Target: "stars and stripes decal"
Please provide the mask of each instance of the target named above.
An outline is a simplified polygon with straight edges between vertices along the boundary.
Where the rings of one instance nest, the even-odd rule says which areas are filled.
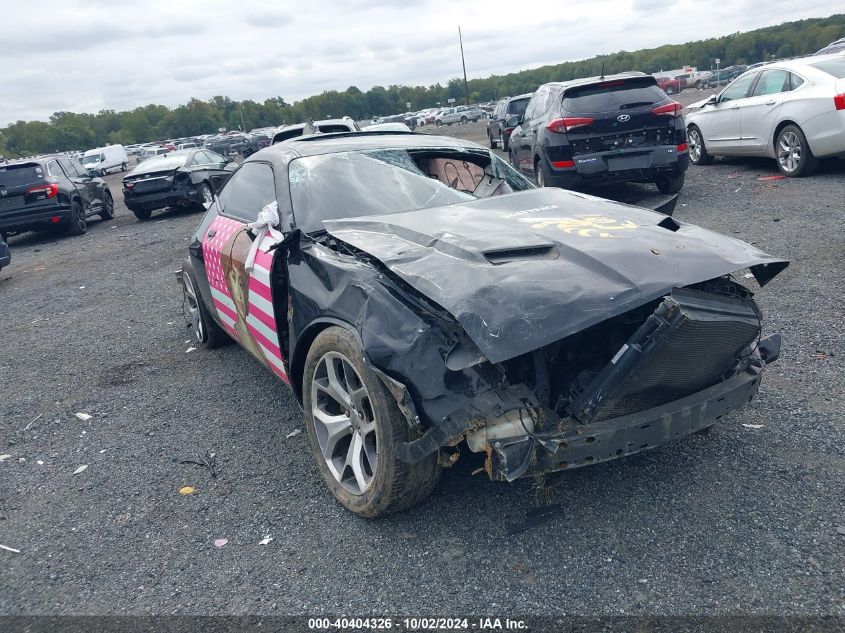
[[[232,279],[227,279],[224,263],[224,254],[227,261],[234,255],[234,263],[240,276],[247,277],[243,267],[246,251],[242,255],[234,246],[235,240],[240,240],[238,233],[246,230],[246,224],[219,215],[210,226],[203,241],[203,257],[214,304],[221,323],[228,333],[244,347],[259,358],[274,373],[284,381],[290,383],[284,365],[276,324],[270,280],[273,258],[266,250],[277,241],[269,236],[265,237],[258,250],[253,271],[248,280],[246,296],[242,298],[239,288],[230,288],[230,283],[237,283]],[[246,300],[246,305],[237,306],[233,291],[241,304]]]

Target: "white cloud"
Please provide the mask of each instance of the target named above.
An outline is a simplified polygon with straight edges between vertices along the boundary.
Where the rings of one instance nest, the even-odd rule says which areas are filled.
[[[19,119],[47,119],[51,113],[63,110],[95,112],[101,109],[124,110],[154,102],[174,106],[194,97],[205,99],[217,95],[258,100],[280,95],[290,102],[329,89],[342,90],[353,84],[365,91],[374,85],[444,83],[461,73],[456,26],[462,26],[468,75],[478,77],[601,54],[700,39],[807,17],[819,17],[831,13],[829,0],[778,3],[777,11],[760,12],[750,0],[715,5],[693,0],[602,0],[562,3],[558,0],[536,0],[528,7],[509,0],[464,1],[460,0],[314,0],[308,3],[275,2],[270,0],[148,0],[122,4],[103,0],[40,0],[36,14],[27,3],[6,3],[3,10],[3,45],[0,49],[0,64],[4,69],[0,90],[0,126]]]

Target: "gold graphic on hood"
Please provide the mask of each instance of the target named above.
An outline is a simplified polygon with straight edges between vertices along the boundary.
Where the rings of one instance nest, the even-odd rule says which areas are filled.
[[[637,229],[639,225],[629,220],[623,220],[601,216],[582,216],[584,217],[542,218],[519,218],[518,222],[530,222],[533,229],[544,229],[556,226],[562,231],[568,234],[576,234],[583,237],[592,237],[611,238],[616,237],[615,232]]]

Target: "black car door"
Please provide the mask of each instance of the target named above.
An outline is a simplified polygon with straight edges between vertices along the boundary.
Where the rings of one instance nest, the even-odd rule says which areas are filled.
[[[520,126],[515,129],[511,138],[511,146],[516,162],[517,168],[526,173],[533,174],[533,159],[534,139],[536,135],[537,119],[542,114],[549,88],[541,87],[532,97],[527,106]]]
[[[102,207],[102,201],[100,188],[98,185],[98,180],[93,178],[86,169],[75,161],[65,158],[59,158],[58,162],[61,166],[67,179],[69,180],[79,193],[83,201],[83,208],[87,214]]]

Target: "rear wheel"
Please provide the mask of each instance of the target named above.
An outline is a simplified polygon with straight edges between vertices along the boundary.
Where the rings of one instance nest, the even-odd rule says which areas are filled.
[[[540,187],[547,187],[547,180],[542,162],[539,158],[535,160],[534,171],[534,175],[536,183]]]
[[[114,204],[113,199],[109,191],[107,189],[104,194],[103,205],[103,210],[100,214],[100,217],[104,220],[110,220],[114,218]]]
[[[499,139],[501,146],[502,150],[504,151],[508,151],[509,147],[508,146],[508,142],[509,138],[505,137],[504,132],[500,132]]]
[[[317,336],[306,358],[303,380],[303,405],[309,438],[322,477],[336,499],[349,510],[361,516],[374,518],[402,510],[418,503],[430,494],[438,481],[440,472],[436,453],[415,464],[406,464],[395,456],[397,445],[416,438],[393,398],[379,378],[364,361],[362,352],[354,336],[342,327],[330,327]]]
[[[703,139],[703,135],[697,126],[691,125],[688,131],[688,144],[689,156],[692,163],[696,165],[706,165],[713,162],[713,157],[707,151]]]
[[[664,194],[677,193],[682,189],[685,178],[684,172],[680,172],[670,175],[661,175],[655,178],[655,183],[659,191]]]
[[[151,209],[142,209],[132,209],[133,213],[139,221],[146,221],[151,217],[152,211]]]
[[[466,116],[462,116],[460,120],[461,125],[462,124],[466,124],[468,121],[467,117]]]
[[[199,294],[197,281],[194,273],[189,264],[185,263],[182,268],[183,300],[183,310],[191,328],[196,342],[206,348],[211,349],[219,347],[231,341],[226,333],[209,314]]]
[[[128,165],[125,161],[124,163],[122,163],[121,169],[124,173],[127,170],[128,166]]]
[[[497,147],[497,140],[493,138],[492,133],[491,133],[488,128],[488,135],[489,143],[491,148],[494,149]]]
[[[81,235],[87,232],[87,222],[82,204],[77,199],[71,202],[71,209],[70,220],[66,228],[68,235]]]
[[[812,174],[818,166],[819,161],[813,156],[803,132],[797,125],[786,125],[778,134],[775,144],[778,166],[782,174],[788,177],[800,177]]]

